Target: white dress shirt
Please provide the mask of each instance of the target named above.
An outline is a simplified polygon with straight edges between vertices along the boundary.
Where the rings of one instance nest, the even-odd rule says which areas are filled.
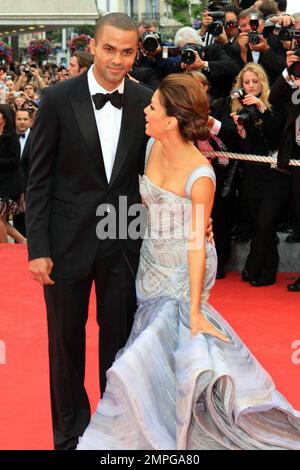
[[[258,51],[251,51],[252,56],[253,60],[254,63],[257,64],[258,64],[260,57],[260,52]]]
[[[26,144],[26,142],[30,132],[30,128],[24,133],[25,135],[25,137],[19,136],[20,148],[20,156],[21,158]]]
[[[116,89],[109,91],[105,90],[97,81],[94,75],[93,66],[89,70],[87,75],[88,81],[88,85],[90,93],[94,111],[101,146],[107,180],[109,184],[113,168],[120,133],[122,114],[122,109],[118,109],[112,105],[109,101],[100,109],[97,111],[91,96],[97,93],[104,93],[102,94],[112,93],[117,90],[122,94],[124,91],[124,79],[122,82]]]

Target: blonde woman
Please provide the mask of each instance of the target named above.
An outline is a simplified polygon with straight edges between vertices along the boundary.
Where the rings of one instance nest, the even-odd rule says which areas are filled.
[[[250,251],[242,275],[242,279],[251,283],[252,286],[259,287],[275,283],[279,259],[276,238],[276,221],[287,198],[290,184],[290,176],[273,168],[268,164],[245,162],[244,167],[244,190],[245,202],[244,208],[249,214],[254,233],[251,243]],[[268,100],[270,90],[266,73],[260,65],[249,63],[241,71],[237,78],[236,90],[243,90],[244,97],[232,100],[232,116],[236,124],[238,133],[240,137],[240,145],[244,152],[260,155],[268,155],[277,149],[281,131],[284,121],[284,115],[282,110],[272,108]]]

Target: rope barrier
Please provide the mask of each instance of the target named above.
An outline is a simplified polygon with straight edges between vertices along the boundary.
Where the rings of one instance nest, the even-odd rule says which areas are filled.
[[[241,154],[229,152],[221,151],[205,151],[207,152],[202,152],[206,158],[225,158],[237,160],[241,160],[257,162],[264,163],[271,163],[272,166],[277,167],[277,157],[276,152],[273,157],[269,157],[249,154]],[[300,166],[300,160],[291,159],[289,162],[289,166]]]

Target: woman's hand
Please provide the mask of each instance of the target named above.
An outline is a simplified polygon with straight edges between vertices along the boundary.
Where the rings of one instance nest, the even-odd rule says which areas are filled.
[[[253,95],[249,94],[247,95],[246,95],[242,102],[244,106],[256,105],[258,109],[261,113],[263,113],[265,112],[267,108],[265,104],[257,97]]]
[[[239,116],[237,113],[231,113],[231,116],[234,121],[234,122],[236,125],[238,133],[242,139],[246,139],[247,136],[246,131],[243,125],[238,122]]]
[[[209,219],[207,228],[206,233],[207,241],[213,245],[214,247],[215,245],[214,239],[213,226],[213,221],[211,217]]]
[[[198,335],[196,334],[203,333],[208,334],[217,338],[225,342],[230,342],[230,339],[221,332],[210,323],[202,314],[203,313],[197,313],[199,312],[193,313],[191,311],[190,318],[190,327],[192,335],[193,336]]]

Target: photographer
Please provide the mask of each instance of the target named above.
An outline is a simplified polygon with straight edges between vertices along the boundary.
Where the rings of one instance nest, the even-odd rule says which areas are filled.
[[[225,46],[234,43],[237,37],[239,32],[238,27],[238,17],[241,10],[237,7],[233,5],[225,5],[225,1],[224,4],[223,10],[224,15],[223,20],[221,15],[218,21],[222,28],[218,28],[217,26],[214,26],[214,19],[209,10],[216,8],[217,2],[210,2],[208,9],[204,11],[202,18],[201,29],[199,33],[201,40],[201,45],[206,46],[211,44],[217,41],[221,42]],[[209,31],[213,30],[214,34]],[[227,54],[229,52],[226,50]]]
[[[286,61],[287,67],[282,74],[273,85],[269,98],[271,104],[284,107],[283,106],[287,105],[288,112],[281,136],[278,151],[278,167],[283,169],[290,168],[292,184],[293,202],[298,230],[300,233],[300,167],[288,167],[290,158],[300,160],[300,102],[299,98],[300,94],[300,50],[294,52],[292,51],[287,52],[287,57]],[[288,290],[300,292],[300,277],[292,284],[288,285]]]
[[[249,213],[254,233],[251,243],[250,251],[242,275],[242,279],[249,282],[256,287],[269,285],[275,283],[279,259],[276,236],[276,221],[287,199],[290,186],[290,176],[269,166],[271,164],[264,163],[244,162],[244,184],[245,208]],[[233,118],[240,136],[240,145],[244,153],[269,156],[278,147],[279,139],[284,120],[284,115],[279,109],[272,108],[268,100],[269,92],[269,87],[266,74],[262,67],[256,64],[247,64],[242,70],[237,78],[237,90],[232,96],[238,95],[240,99],[233,99],[232,104]]]
[[[156,59],[161,58],[162,46],[161,37],[157,31],[157,26],[153,23],[145,23],[143,22],[138,25],[139,41],[138,46],[138,51],[135,62],[130,72],[127,76],[128,78],[149,88],[155,90],[158,88],[160,81],[165,75],[162,70],[160,70],[159,60]]]
[[[194,29],[190,27],[183,27],[176,32],[175,39],[175,46],[181,50],[181,55],[173,58],[173,65],[177,64],[177,71],[174,66],[173,72],[181,72],[185,70],[190,71],[198,71],[203,73],[207,78],[210,84],[210,93],[213,98],[226,97],[231,89],[234,78],[239,71],[238,67],[232,59],[225,52],[223,46],[218,42],[204,48],[201,45],[200,37]]]
[[[285,65],[282,56],[276,53],[276,48],[263,35],[265,23],[261,13],[252,9],[241,11],[239,18],[239,24],[240,32],[237,43],[232,49],[235,53],[239,64],[242,66],[246,63],[252,62],[261,65],[266,72],[270,83],[273,83],[284,69]]]

